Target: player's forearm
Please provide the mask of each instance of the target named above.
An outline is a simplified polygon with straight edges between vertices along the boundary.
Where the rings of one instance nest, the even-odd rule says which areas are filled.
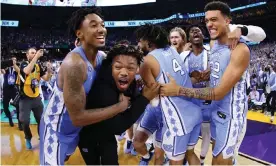
[[[34,66],[36,63],[38,59],[36,56],[32,59],[32,60],[23,70],[25,74],[30,74],[34,68]]]
[[[224,96],[215,90],[217,89],[211,88],[188,88],[180,87],[178,96],[185,96],[191,98],[195,98],[205,100],[221,100],[223,97]]]
[[[66,106],[69,112],[70,117],[72,121],[73,125],[81,127],[82,126],[84,126],[100,122],[101,121],[111,118],[116,115],[120,112],[124,111],[121,106],[120,103],[114,104],[114,105],[103,108],[93,109],[88,109],[86,110],[84,109],[86,101],[85,102],[86,97],[83,93],[83,95],[79,94],[78,96],[76,95],[72,95],[71,98],[66,100],[66,97],[65,100]]]
[[[13,66],[14,70],[18,73],[20,72],[20,68],[15,64]]]
[[[97,123],[108,119],[113,117],[119,113],[123,111],[121,105],[120,107],[120,103],[118,103],[111,106],[105,107],[106,108],[91,109],[80,111],[80,114],[77,115],[75,119],[75,126],[84,126]]]

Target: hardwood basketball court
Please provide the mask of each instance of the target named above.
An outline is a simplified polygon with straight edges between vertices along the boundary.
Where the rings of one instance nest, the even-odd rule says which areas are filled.
[[[21,131],[19,131],[16,124],[14,127],[10,127],[8,123],[1,123],[1,165],[39,165],[39,143],[36,125],[31,125],[31,130],[33,134],[32,144],[33,146],[33,150],[26,150],[25,144],[24,133]],[[124,154],[124,146],[125,140],[122,140],[118,145],[119,165],[138,165],[139,161],[139,156],[133,156],[128,154]],[[77,149],[75,153],[71,156],[69,160],[66,164],[71,165],[83,165],[85,164],[82,158],[78,149]],[[259,163],[244,157],[240,156],[238,158],[238,163],[242,165],[262,165]],[[206,166],[211,164],[212,155],[211,150],[211,145],[205,161]],[[199,140],[195,150],[197,155],[199,155],[200,151],[201,140]],[[150,164],[153,164],[152,160]]]

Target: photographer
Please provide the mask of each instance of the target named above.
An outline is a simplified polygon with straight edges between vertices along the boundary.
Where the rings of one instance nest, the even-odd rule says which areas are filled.
[[[10,100],[15,98],[16,94],[18,91],[18,89],[16,85],[16,82],[19,70],[20,70],[16,63],[16,59],[14,56],[10,61],[14,62],[12,67],[8,67],[5,69],[1,69],[1,73],[4,75],[3,92],[3,103],[4,111],[9,120],[9,123],[12,128],[14,125],[11,114],[9,108],[9,104]],[[20,125],[19,118],[19,110],[17,105],[16,110],[19,130],[22,130],[21,123]]]
[[[45,81],[48,81],[51,77],[52,73],[51,68],[51,66],[47,66],[47,71],[44,70],[41,65],[37,63],[38,59],[43,56],[43,50],[38,50],[37,52],[35,48],[29,48],[26,53],[26,54],[28,61],[22,62],[21,66],[20,67],[20,73],[23,79],[20,79],[20,89],[21,97],[19,103],[19,109],[20,121],[22,122],[24,134],[25,134],[26,144],[27,149],[32,149],[31,141],[32,135],[29,125],[30,123],[30,112],[33,111],[35,119],[38,124],[38,130],[39,132],[39,127],[41,116],[43,112],[43,104],[40,95],[39,82],[42,77]]]

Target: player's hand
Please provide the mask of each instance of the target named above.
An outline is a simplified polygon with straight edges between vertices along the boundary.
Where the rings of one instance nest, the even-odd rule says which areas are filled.
[[[242,36],[241,28],[237,28],[233,31],[228,33],[229,47],[231,50],[234,50],[236,47],[239,41],[241,36]]]
[[[183,49],[183,51],[191,51],[192,49],[192,44],[190,43],[186,43]]]
[[[35,57],[39,58],[43,56],[43,49],[41,49],[37,51]]]
[[[151,85],[149,86],[151,87],[145,86],[144,85],[143,90],[142,92],[143,96],[144,96],[150,101],[156,97],[159,93],[160,89],[160,85],[159,83],[155,83]]]
[[[177,85],[177,84],[173,77],[171,77],[167,72],[167,75],[169,79],[169,83],[165,84],[162,84],[160,90],[160,95],[163,96],[178,96],[180,87],[181,86]]]
[[[122,108],[120,112],[125,112],[123,111],[127,110],[130,105],[130,98],[125,96],[123,95],[125,94],[120,94],[119,99],[120,104],[119,102],[119,104],[121,108]]]
[[[190,74],[190,77],[192,77],[199,81],[200,81],[202,74],[202,73],[196,70],[194,71]]]
[[[210,76],[211,70],[209,69],[207,69],[201,72],[200,80],[203,81],[209,81],[210,80]]]

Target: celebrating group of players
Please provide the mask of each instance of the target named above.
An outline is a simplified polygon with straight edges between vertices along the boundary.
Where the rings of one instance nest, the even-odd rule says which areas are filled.
[[[187,29],[187,34],[180,28],[172,29],[169,36],[164,28],[158,25],[147,24],[139,27],[135,32],[138,43],[138,47],[126,44],[115,45],[107,55],[99,51],[105,44],[106,31],[103,19],[97,8],[80,9],[74,13],[69,21],[73,32],[79,40],[79,45],[65,57],[59,70],[55,86],[47,107],[42,116],[40,124],[40,164],[51,165],[62,165],[74,152],[78,145],[86,164],[93,165],[105,164],[112,165],[118,165],[117,144],[114,134],[119,134],[131,127],[139,118],[138,127],[134,132],[134,139],[133,144],[137,152],[142,156],[140,164],[145,165],[151,160],[153,153],[146,150],[145,142],[155,132],[155,165],[163,164],[164,152],[172,165],[182,165],[185,157],[190,165],[199,165],[200,161],[194,152],[194,147],[197,143],[201,130],[205,150],[200,157],[204,158],[208,150],[211,136],[213,144],[213,164],[219,164],[232,165],[243,136],[246,127],[247,97],[246,91],[249,86],[247,69],[250,61],[250,52],[244,40],[261,42],[266,35],[261,28],[253,26],[238,26],[230,25],[231,18],[229,5],[217,1],[208,3],[205,7],[205,22],[211,38],[209,49],[203,45],[203,32],[200,26],[194,25]],[[141,92],[135,79],[136,75],[140,75],[143,85]],[[190,43],[186,44],[187,39]]]

